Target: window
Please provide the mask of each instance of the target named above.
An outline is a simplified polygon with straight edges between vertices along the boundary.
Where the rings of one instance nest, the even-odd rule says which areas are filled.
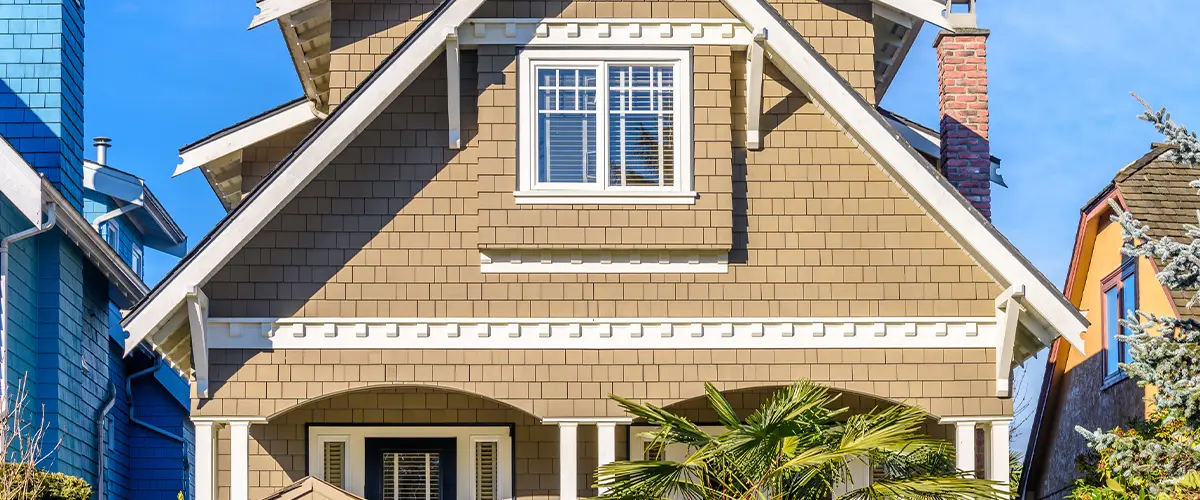
[[[118,225],[116,220],[109,220],[102,223],[99,228],[100,235],[109,245],[115,252],[118,249],[119,233]]]
[[[1129,345],[1117,339],[1117,335],[1130,335],[1130,330],[1120,324],[1119,320],[1127,317],[1129,312],[1137,310],[1138,302],[1136,259],[1127,259],[1120,268],[1102,281],[1104,320],[1103,324],[1106,379],[1104,383],[1109,384],[1125,377],[1119,367],[1119,363],[1128,363],[1130,359]]]
[[[130,266],[140,278],[144,278],[144,261],[143,248],[138,245],[133,245],[132,249]]]
[[[521,170],[518,203],[694,203],[691,174],[691,79],[690,52],[683,50],[628,50],[624,51],[530,50],[521,53],[520,78]]]

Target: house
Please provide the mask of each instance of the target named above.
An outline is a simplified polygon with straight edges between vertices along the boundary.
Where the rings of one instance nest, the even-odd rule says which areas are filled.
[[[1076,458],[1089,452],[1085,441],[1074,427],[1108,430],[1147,416],[1146,390],[1127,377],[1117,364],[1128,362],[1129,348],[1115,337],[1123,334],[1118,321],[1132,310],[1158,315],[1189,318],[1194,317],[1187,307],[1189,297],[1168,291],[1157,279],[1157,263],[1146,257],[1133,258],[1122,254],[1123,229],[1113,221],[1112,202],[1150,226],[1154,236],[1184,237],[1187,224],[1194,224],[1200,201],[1188,182],[1200,176],[1200,169],[1163,158],[1169,147],[1156,144],[1148,154],[1118,171],[1113,180],[1082,208],[1075,244],[1064,291],[1073,305],[1086,312],[1092,323],[1083,335],[1086,355],[1057,342],[1048,359],[1027,460],[1022,497],[1032,499],[1064,499],[1078,476]]]
[[[704,408],[703,382],[713,382],[746,413],[775,388],[802,378],[833,387],[853,411],[906,403],[929,411],[928,433],[955,443],[959,468],[1007,482],[1012,366],[1061,337],[1077,348],[1088,321],[990,225],[992,160],[988,139],[986,32],[975,27],[975,5],[926,1],[593,1],[451,0],[435,2],[262,1],[253,24],[279,26],[303,84],[305,96],[183,148],[179,172],[201,170],[230,212],[124,320],[128,350],[145,341],[192,378],[198,500],[264,498],[310,475],[365,498],[553,498],[569,500],[592,494],[597,464],[644,456],[641,427],[606,397],[617,394],[678,410],[705,424],[717,421]],[[924,22],[938,26],[942,120],[937,130],[936,168],[875,108]],[[860,486],[872,480],[864,463],[849,479]]]
[[[0,5],[4,44],[0,44],[0,218],[0,415],[5,415],[21,394],[28,415],[46,427],[43,449],[48,455],[38,466],[85,479],[101,499],[176,498],[181,491],[190,496],[192,442],[186,387],[178,371],[163,369],[162,357],[144,346],[126,353],[120,314],[145,297],[149,290],[142,279],[140,262],[146,246],[182,255],[186,238],[141,180],[100,163],[85,162],[82,135],[83,12],[81,2],[66,0]],[[105,227],[104,237],[95,227]]]

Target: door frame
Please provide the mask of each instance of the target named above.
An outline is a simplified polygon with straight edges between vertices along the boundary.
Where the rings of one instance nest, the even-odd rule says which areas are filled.
[[[367,498],[381,498],[382,494],[383,475],[377,472],[382,468],[382,454],[388,452],[403,452],[426,453],[436,452],[440,454],[437,489],[439,490],[438,498],[442,500],[457,498],[457,478],[459,474],[457,456],[457,438],[389,438],[369,437],[364,440],[364,485]],[[377,473],[380,477],[372,478]]]
[[[497,491],[499,499],[514,498],[515,473],[514,469],[515,453],[513,443],[515,432],[515,424],[434,425],[426,424],[417,425],[399,424],[386,425],[368,424],[318,424],[310,423],[305,425],[307,475],[324,478],[323,443],[331,440],[344,441],[346,445],[346,491],[363,497],[366,490],[365,476],[366,438],[454,438],[457,446],[455,474],[456,478],[456,500],[471,500],[475,489],[474,445],[481,441],[497,443]]]

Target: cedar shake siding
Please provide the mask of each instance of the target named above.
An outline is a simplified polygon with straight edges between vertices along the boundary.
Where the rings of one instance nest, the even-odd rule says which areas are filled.
[[[205,285],[213,317],[699,317],[994,316],[999,287],[878,167],[856,149],[845,134],[771,70],[765,83],[765,148],[761,151],[732,150],[733,161],[697,161],[697,171],[714,173],[710,186],[731,190],[732,204],[721,205],[721,193],[703,193],[695,206],[680,210],[638,206],[565,210],[514,205],[512,177],[485,175],[494,165],[515,165],[514,123],[477,124],[477,110],[497,103],[512,108],[514,91],[491,92],[493,84],[480,77],[479,96],[463,96],[465,149],[456,152],[446,147],[445,63],[439,59]],[[590,245],[639,246],[666,240],[690,248],[703,248],[706,241],[720,242],[720,224],[733,224],[728,274],[652,275],[485,275],[480,272],[479,249],[499,242],[513,247],[545,245],[585,248]],[[463,78],[475,82],[472,70],[496,60],[465,50]],[[732,170],[731,179],[715,179],[721,170]],[[728,142],[711,148],[729,154]],[[731,113],[725,109],[696,116]]]
[[[302,125],[265,140],[243,150],[242,157],[242,193],[247,194],[253,191],[264,178],[311,132],[316,123]]]
[[[401,2],[390,0],[332,0],[330,79],[330,110],[336,108],[440,3],[434,0],[417,0]],[[873,7],[870,0],[775,0],[770,2],[843,77],[870,102],[875,103],[875,80]],[[642,0],[621,2],[584,0],[532,1],[494,0],[483,5],[472,17],[483,18],[707,18],[731,19],[736,18],[722,2],[713,0]]]

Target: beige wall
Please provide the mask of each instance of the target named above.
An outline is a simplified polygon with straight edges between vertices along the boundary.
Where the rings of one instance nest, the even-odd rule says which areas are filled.
[[[407,1],[393,0],[332,0],[330,109],[334,109],[431,13],[439,2],[432,0]],[[875,102],[873,8],[870,0],[771,0],[772,4],[797,30],[848,82],[871,102]],[[481,7],[474,17],[639,18],[736,18],[721,2],[716,0],[634,0],[620,1],[594,0],[561,1],[492,0]]]
[[[308,124],[301,125],[253,145],[243,150],[242,169],[242,191],[244,196],[249,195],[268,174],[310,133],[318,122],[313,122]]]
[[[994,350],[982,349],[607,350],[258,350],[211,350],[210,400],[198,400],[193,415],[270,417],[307,402],[355,389],[404,383],[441,387],[480,395],[540,417],[624,416],[608,395],[617,394],[664,406],[702,395],[704,382],[714,382],[724,390],[774,386],[804,379],[835,388],[914,405],[941,416],[1011,415],[1011,401],[996,399]]]
[[[482,219],[495,223],[484,203],[516,211],[508,191],[482,197],[483,189],[502,191],[508,182],[487,181],[487,159],[507,155],[506,165],[514,165],[512,148],[484,139],[515,130],[511,124],[476,124],[477,109],[492,104],[487,88],[502,83],[479,78],[480,97],[464,99],[464,132],[468,145],[462,152],[446,149],[444,62],[436,62],[205,285],[213,316],[306,317],[563,317],[992,316],[998,287],[884,172],[855,149],[851,141],[772,69],[766,85],[765,150],[733,149],[732,196],[732,210],[733,240],[729,274],[669,275],[481,275],[478,249],[485,239]],[[624,241],[623,220],[587,220],[616,242]],[[468,51],[464,57],[464,74],[490,60]],[[535,228],[525,227],[520,241],[541,242]],[[505,223],[523,228],[523,217]]]
[[[387,387],[353,392],[315,401],[293,409],[263,424],[252,424],[250,438],[250,499],[261,498],[307,475],[307,426],[311,424],[348,425],[436,425],[455,424],[510,425],[513,433],[515,485],[516,497],[525,500],[555,499],[558,491],[558,428],[553,425],[543,425],[537,417],[495,401],[459,392],[423,387]],[[598,449],[595,426],[580,425],[577,461],[579,495],[584,498],[596,495],[593,485]],[[773,392],[773,387],[729,392],[725,395],[741,415],[746,415],[761,405]],[[712,424],[718,422],[703,397],[678,403],[670,408],[700,424]],[[219,498],[228,498],[229,471],[228,430],[219,432],[220,450],[218,461]],[[863,412],[888,403],[854,394],[843,394],[831,407],[848,409],[853,413]],[[617,432],[617,460],[628,459],[628,428],[620,425]],[[948,426],[938,425],[931,420],[923,429],[927,434],[940,439],[949,439]]]

